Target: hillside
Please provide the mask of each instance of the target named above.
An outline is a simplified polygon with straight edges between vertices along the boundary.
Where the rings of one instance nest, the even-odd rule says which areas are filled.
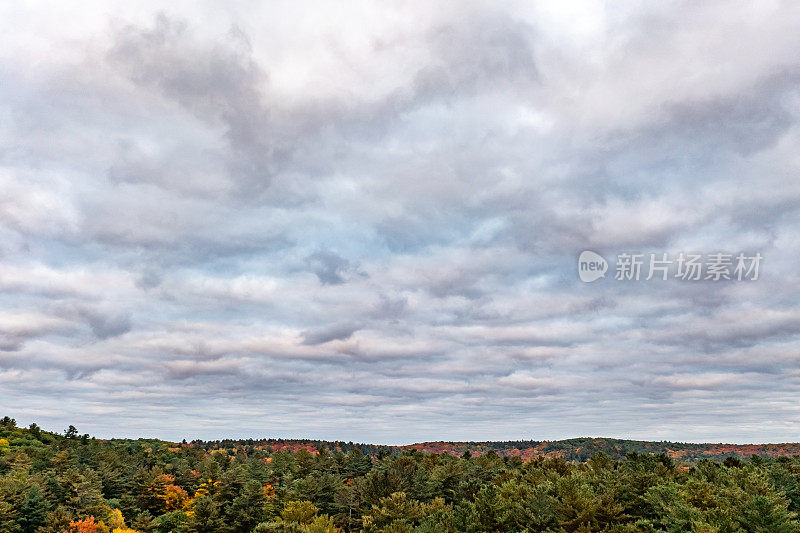
[[[690,444],[587,438],[552,441],[464,442],[428,442],[399,447],[299,439],[259,439],[171,442],[154,439],[96,439],[70,426],[63,434],[44,431],[35,424],[21,429],[11,417],[0,418],[0,533],[332,533],[356,531],[367,533],[426,533],[543,531],[552,533],[598,531],[612,532],[742,531],[800,532],[800,457],[798,444],[760,445]]]
[[[158,443],[167,448],[178,448],[182,446],[202,449],[208,452],[224,452],[232,456],[242,450],[257,450],[267,452],[285,452],[296,453],[302,449],[315,455],[322,449],[333,452],[349,453],[355,449],[368,456],[393,455],[412,450],[428,453],[478,457],[493,452],[502,457],[518,457],[526,461],[537,458],[559,458],[572,462],[586,462],[594,455],[601,452],[617,460],[624,459],[629,453],[648,454],[664,454],[679,464],[693,464],[702,459],[721,461],[729,457],[748,458],[754,455],[767,458],[800,456],[800,443],[750,444],[703,443],[688,443],[665,441],[644,441],[597,437],[583,437],[552,441],[521,440],[515,441],[434,441],[395,446],[371,443],[360,443],[311,439],[290,439],[274,438],[252,439],[195,440],[181,443],[147,439],[136,440]],[[25,435],[28,440],[35,434],[42,440],[58,440],[63,437],[58,433],[43,431],[34,424],[35,430],[16,428],[17,435]],[[88,435],[78,435],[76,431],[72,437],[120,443],[128,442],[132,439],[95,439]],[[13,439],[12,433],[0,427],[0,434]]]
[[[466,442],[437,441],[417,443],[400,446],[307,439],[258,439],[207,441],[193,441],[191,445],[201,447],[208,451],[226,450],[230,453],[243,446],[253,446],[263,450],[298,452],[301,448],[314,454],[321,449],[346,453],[356,448],[366,455],[374,456],[380,453],[395,454],[408,450],[415,450],[429,453],[461,456],[465,454],[476,457],[492,452],[502,457],[519,457],[526,461],[536,458],[560,458],[572,462],[585,462],[597,453],[602,452],[617,460],[624,459],[629,453],[650,454],[664,454],[678,463],[693,464],[702,459],[721,461],[728,457],[747,458],[754,455],[762,457],[776,457],[800,455],[800,443],[755,444],[687,443],[663,441],[643,441],[593,437],[586,437],[552,441],[500,441]]]
[[[555,441],[456,442],[428,442],[401,447],[434,453],[444,453],[460,455],[467,451],[474,456],[493,451],[502,456],[517,456],[527,460],[538,457],[560,457],[570,461],[586,461],[598,452],[602,452],[616,459],[622,459],[629,453],[663,453],[677,462],[695,462],[701,459],[723,460],[728,457],[748,457],[754,455],[765,457],[791,456],[800,454],[800,443],[757,444],[691,443],[660,441],[640,441],[609,438],[575,438]]]

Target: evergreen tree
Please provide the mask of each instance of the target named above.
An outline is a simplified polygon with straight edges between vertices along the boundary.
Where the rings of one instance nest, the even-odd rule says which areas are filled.
[[[225,517],[225,521],[230,531],[234,533],[242,533],[251,531],[254,526],[266,519],[266,515],[265,508],[267,499],[265,494],[264,487],[256,481],[247,481],[240,493],[226,509]]]
[[[223,532],[223,521],[220,517],[218,507],[211,497],[207,496],[203,496],[195,500],[193,508],[193,513],[188,522],[187,533],[219,533]]]
[[[27,492],[24,504],[19,514],[18,524],[22,533],[32,533],[45,523],[49,509],[49,504],[42,489],[38,484],[33,484]]]

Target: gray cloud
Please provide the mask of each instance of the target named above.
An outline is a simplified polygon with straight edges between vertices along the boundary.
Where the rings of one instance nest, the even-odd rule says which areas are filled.
[[[358,267],[350,261],[333,252],[327,251],[317,251],[306,257],[306,262],[310,269],[317,277],[323,285],[338,285],[344,283],[353,276],[366,276],[366,274],[358,271]]]
[[[130,331],[132,327],[130,316],[124,313],[117,314],[113,313],[109,315],[101,312],[83,311],[83,315],[87,321],[94,335],[100,339],[105,339],[121,335]]]
[[[250,44],[243,32],[234,26],[229,32],[225,41],[212,44],[195,41],[183,21],[176,21],[161,13],[156,18],[152,28],[124,27],[115,36],[115,42],[108,55],[110,62],[123,70],[132,82],[145,88],[155,90],[202,120],[225,127],[225,135],[232,149],[231,170],[248,176],[247,183],[256,190],[267,186],[275,170],[273,161],[287,155],[288,146],[282,145],[279,133],[269,119],[270,113],[259,88],[266,75],[250,56]],[[115,170],[115,174],[124,174],[132,168],[124,163],[123,170]]]
[[[800,192],[796,177],[800,124],[797,54],[800,44],[797,6],[716,2],[630,6],[526,6],[409,4],[392,14],[380,7],[316,3],[314,19],[277,4],[226,8],[109,5],[110,17],[67,6],[0,6],[0,351],[0,380],[7,414],[59,430],[69,424],[106,437],[119,431],[172,438],[274,435],[397,442],[433,439],[555,438],[591,434],[660,439],[728,441],[796,440],[797,417],[791,402],[800,389],[796,296]],[[757,282],[616,282],[612,275],[587,285],[576,279],[575,260],[587,248],[611,258],[619,252],[761,252],[766,259]]]
[[[335,340],[347,340],[357,331],[362,328],[360,326],[348,323],[338,324],[309,331],[303,332],[303,344],[311,346],[322,344]]]

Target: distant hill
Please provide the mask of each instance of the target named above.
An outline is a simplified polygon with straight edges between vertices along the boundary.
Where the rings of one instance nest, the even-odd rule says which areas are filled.
[[[194,441],[193,444],[209,450],[226,449],[232,452],[239,446],[250,444],[263,449],[270,448],[275,451],[288,451],[297,452],[300,448],[316,454],[322,447],[332,451],[347,452],[356,447],[366,454],[375,455],[382,453],[393,454],[408,450],[461,456],[467,452],[474,457],[493,452],[501,456],[515,456],[527,460],[539,457],[544,458],[560,457],[568,461],[585,462],[597,453],[602,452],[616,459],[624,459],[629,453],[652,454],[663,453],[680,463],[694,463],[702,459],[721,461],[728,457],[745,458],[755,455],[763,457],[774,457],[800,455],[800,443],[758,444],[688,443],[661,441],[642,441],[607,438],[585,437],[553,441],[502,441],[468,442],[433,441],[400,446],[391,446],[335,441],[324,441],[308,439],[282,439],[203,441]]]
[[[693,464],[703,459],[722,461],[728,457],[747,458],[755,455],[766,458],[800,456],[800,443],[756,444],[691,443],[661,441],[644,441],[597,437],[584,437],[554,441],[537,441],[533,440],[466,442],[436,441],[397,446],[339,441],[327,441],[311,439],[285,439],[275,438],[253,439],[229,439],[210,441],[195,440],[191,442],[177,443],[155,439],[137,439],[138,442],[147,442],[157,446],[176,451],[183,447],[199,448],[209,453],[223,453],[234,455],[255,450],[270,452],[288,451],[294,453],[303,450],[315,454],[324,449],[330,452],[347,453],[355,449],[366,455],[373,456],[395,455],[412,450],[428,453],[478,457],[492,452],[502,457],[518,457],[526,461],[538,458],[560,458],[572,462],[584,462],[600,452],[620,461],[630,454],[664,454],[678,463]],[[56,442],[66,437],[59,434],[45,431],[32,423],[31,429],[16,428],[13,418],[5,417],[0,422],[0,437],[12,444]],[[66,435],[83,440],[94,439],[88,435],[80,435],[71,425]],[[135,442],[131,439],[96,439],[101,441],[118,443]]]
[[[766,457],[791,456],[800,454],[800,443],[761,444],[687,443],[660,441],[640,441],[609,438],[575,438],[557,441],[517,441],[495,442],[430,442],[414,444],[402,447],[435,453],[444,453],[462,455],[468,450],[472,456],[484,454],[493,451],[502,456],[519,456],[526,460],[538,457],[560,457],[570,461],[586,461],[598,452],[602,452],[616,459],[622,459],[629,453],[663,453],[679,462],[695,462],[701,459],[721,460],[727,457],[748,457],[755,455]]]

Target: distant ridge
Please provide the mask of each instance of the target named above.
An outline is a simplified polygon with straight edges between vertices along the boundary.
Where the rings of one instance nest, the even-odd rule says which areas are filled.
[[[727,458],[747,458],[754,456],[768,458],[800,456],[800,443],[751,444],[695,443],[632,440],[600,437],[582,437],[553,441],[522,440],[506,441],[430,441],[398,446],[312,439],[284,439],[280,438],[203,440],[184,441],[180,443],[155,439],[95,439],[101,441],[116,443],[135,442],[147,442],[163,447],[176,450],[182,447],[198,448],[210,453],[222,453],[233,455],[258,450],[273,452],[286,451],[296,453],[302,450],[315,454],[323,451],[348,453],[357,449],[363,454],[371,456],[393,455],[414,451],[427,453],[477,457],[492,453],[504,457],[518,457],[526,461],[541,458],[558,458],[571,462],[584,462],[601,452],[617,460],[625,459],[629,454],[663,454],[678,463],[694,464],[703,459],[723,461]],[[16,428],[14,419],[6,416],[0,422],[0,437],[13,429],[28,442],[54,442],[68,437],[84,440],[96,440],[88,434],[80,435],[72,425],[64,435],[40,429],[36,424],[32,424],[30,429]]]
[[[616,459],[622,459],[630,453],[651,454],[664,454],[678,462],[694,463],[702,459],[721,461],[728,457],[744,458],[752,456],[773,457],[800,455],[800,443],[755,444],[687,443],[663,441],[645,441],[595,437],[583,437],[553,441],[536,441],[532,440],[512,441],[457,442],[449,441],[431,441],[399,446],[392,446],[336,441],[327,441],[308,439],[281,439],[202,441],[193,441],[194,445],[210,450],[217,449],[226,449],[230,450],[243,444],[249,444],[261,447],[270,447],[275,451],[288,451],[297,452],[300,448],[316,454],[320,449],[347,452],[356,447],[369,456],[381,453],[397,453],[408,450],[461,456],[468,452],[475,457],[493,452],[501,456],[515,456],[526,460],[558,457],[568,461],[585,462],[597,453],[602,452]]]

